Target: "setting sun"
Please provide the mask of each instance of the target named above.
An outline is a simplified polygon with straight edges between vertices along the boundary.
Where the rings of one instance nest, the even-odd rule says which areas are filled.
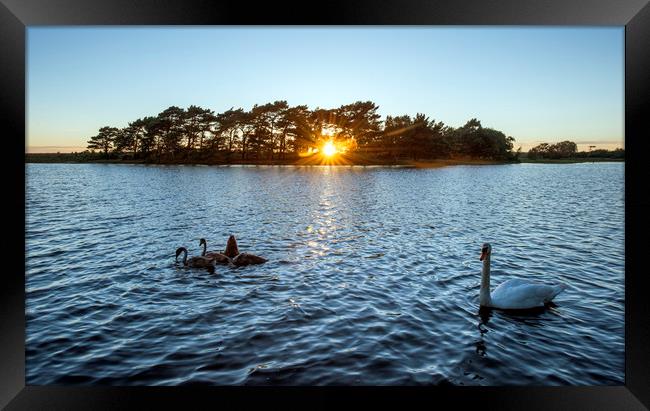
[[[328,157],[333,156],[335,153],[336,155],[337,150],[333,143],[330,141],[325,144],[323,148],[323,154]]]

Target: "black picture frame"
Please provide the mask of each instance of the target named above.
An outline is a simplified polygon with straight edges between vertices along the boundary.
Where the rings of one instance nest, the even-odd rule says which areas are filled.
[[[12,265],[4,264],[0,297],[0,406],[9,410],[28,409],[77,409],[152,408],[160,406],[186,407],[188,401],[204,401],[209,408],[233,406],[235,401],[267,403],[274,400],[295,406],[297,401],[323,405],[342,399],[401,406],[407,401],[420,400],[427,406],[457,407],[478,406],[489,409],[650,409],[649,353],[650,349],[650,298],[644,294],[646,270],[642,267],[650,209],[645,156],[648,151],[646,119],[650,117],[650,7],[647,0],[597,0],[417,1],[409,0],[295,3],[189,0],[166,1],[0,0],[0,106],[4,140],[4,181],[9,182],[9,195],[5,197],[5,219],[10,222],[10,231],[2,237],[2,250]],[[262,24],[267,25],[357,24],[406,25],[604,25],[625,26],[625,212],[626,255],[625,294],[625,385],[616,387],[324,387],[257,387],[125,387],[25,386],[25,261],[17,257],[24,251],[25,191],[25,87],[26,26],[47,25],[170,25]]]

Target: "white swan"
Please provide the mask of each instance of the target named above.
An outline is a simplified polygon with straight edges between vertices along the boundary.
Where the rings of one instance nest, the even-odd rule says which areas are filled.
[[[559,284],[551,285],[538,282],[518,279],[513,279],[503,282],[490,293],[490,269],[491,247],[490,243],[484,243],[482,249],[480,259],[483,263],[480,293],[480,306],[502,309],[526,309],[542,307],[549,302],[562,291],[568,287],[564,284]]]

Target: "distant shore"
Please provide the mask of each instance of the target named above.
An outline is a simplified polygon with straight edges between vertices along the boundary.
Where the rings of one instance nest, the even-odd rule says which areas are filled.
[[[97,158],[88,158],[79,153],[25,153],[25,163],[86,163],[109,164],[154,164],[171,165],[177,164],[196,165],[297,165],[301,166],[318,165],[365,166],[397,166],[413,168],[436,168],[459,165],[493,165],[523,163],[565,164],[572,163],[595,162],[623,162],[625,159],[605,158],[597,158],[535,159],[529,159],[523,156],[517,161],[504,161],[463,158],[439,159],[421,159],[417,160],[405,159],[390,160],[352,155],[341,154],[331,159],[325,159],[320,156],[313,156],[305,158],[278,159],[246,160],[237,159],[210,161],[191,159],[181,159],[158,161],[147,161],[142,159],[116,158],[107,159]]]
[[[591,157],[593,158],[577,158],[555,159],[530,159],[523,157],[519,159],[521,163],[529,163],[552,164],[563,164],[578,163],[601,162],[623,162],[626,160],[622,158]]]

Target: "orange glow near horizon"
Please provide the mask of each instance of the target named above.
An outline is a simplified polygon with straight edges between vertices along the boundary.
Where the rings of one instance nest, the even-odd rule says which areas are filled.
[[[305,151],[299,153],[300,159],[296,164],[303,165],[340,166],[352,165],[349,155],[346,155],[352,146],[351,141],[320,140],[315,146],[311,146]]]
[[[305,151],[299,153],[299,156],[304,158],[309,157],[316,155],[318,157],[330,160],[331,159],[349,151],[350,146],[350,142],[338,142],[331,140],[322,141],[315,147],[311,146]]]

